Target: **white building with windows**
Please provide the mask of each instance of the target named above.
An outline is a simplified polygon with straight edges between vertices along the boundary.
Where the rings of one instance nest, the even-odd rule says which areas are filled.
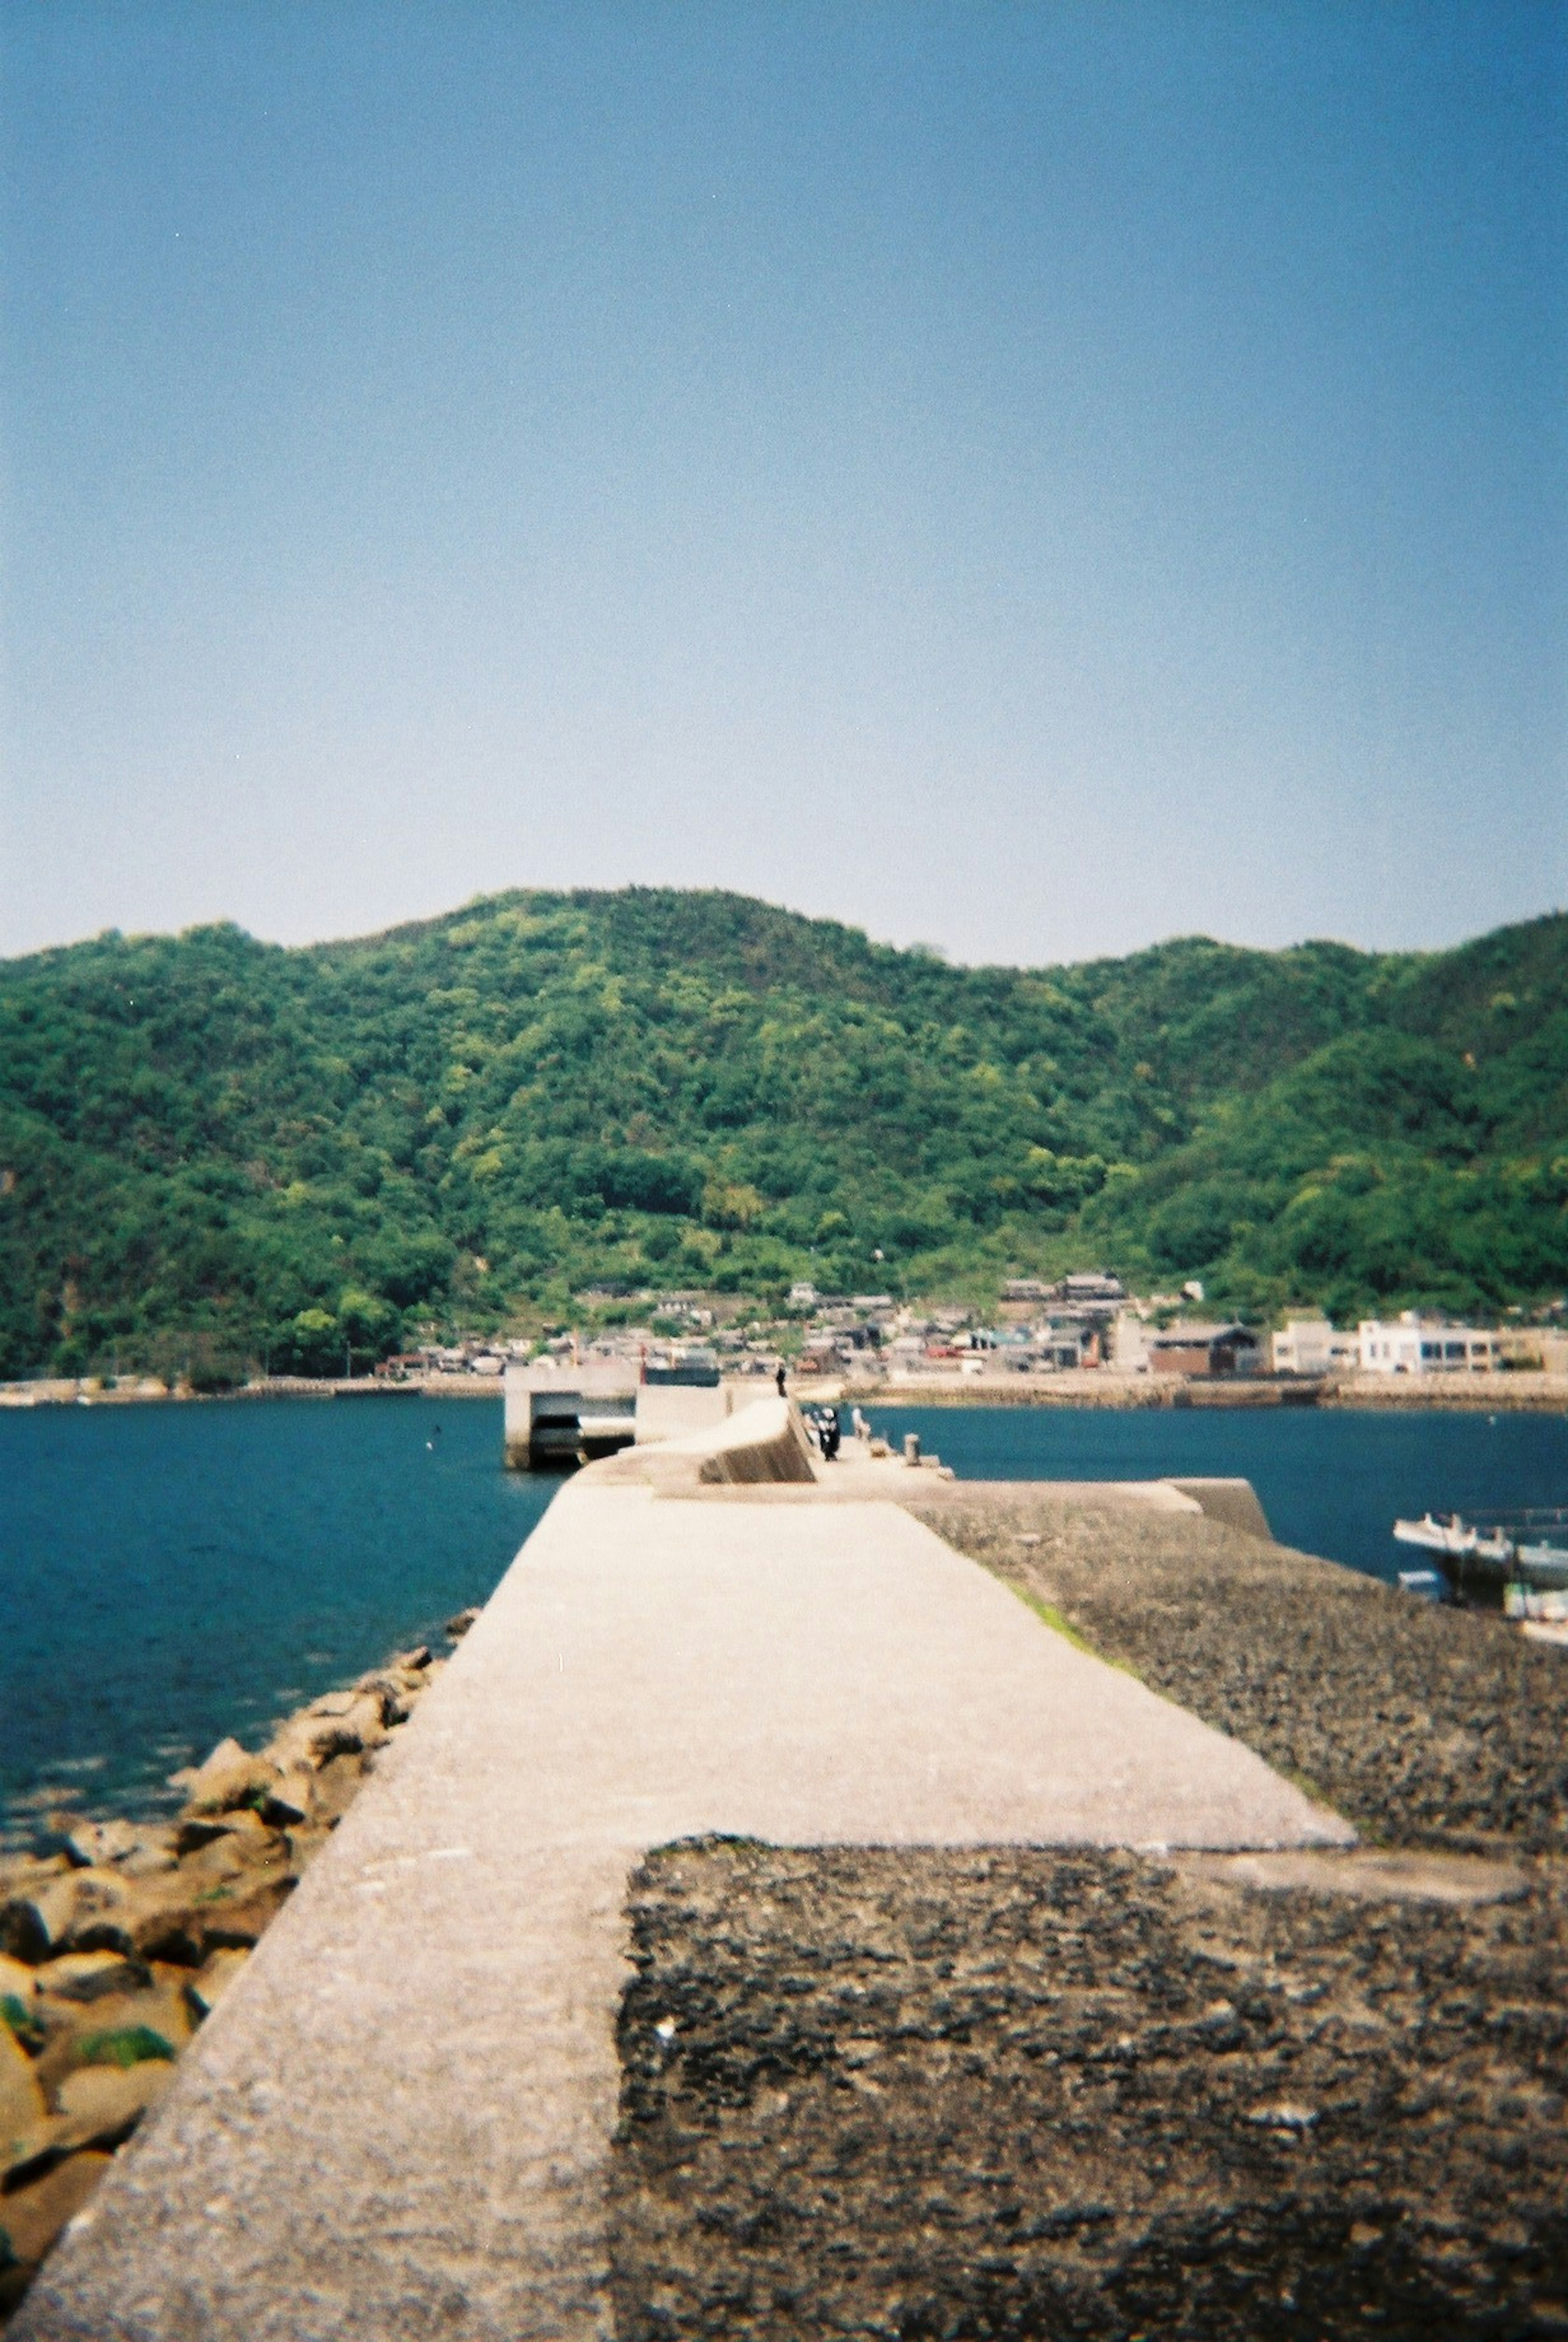
[[[1274,1331],[1271,1336],[1271,1356],[1273,1373],[1319,1377],[1340,1369],[1355,1370],[1360,1349],[1356,1336],[1339,1332],[1323,1317],[1289,1317],[1283,1328]]]
[[[1359,1366],[1362,1373],[1381,1375],[1496,1372],[1500,1363],[1499,1336],[1493,1331],[1437,1322],[1409,1310],[1393,1322],[1363,1321],[1358,1328]]]

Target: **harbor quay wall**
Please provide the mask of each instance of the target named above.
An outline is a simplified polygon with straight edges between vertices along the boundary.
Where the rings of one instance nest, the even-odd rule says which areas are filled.
[[[847,1376],[838,1388],[845,1404],[922,1406],[1004,1406],[1152,1410],[1195,1407],[1335,1406],[1440,1411],[1568,1413],[1568,1376],[1527,1371],[1413,1376],[1348,1376],[1301,1379],[1244,1376],[1203,1378],[1119,1373],[1113,1367],[1050,1374]]]

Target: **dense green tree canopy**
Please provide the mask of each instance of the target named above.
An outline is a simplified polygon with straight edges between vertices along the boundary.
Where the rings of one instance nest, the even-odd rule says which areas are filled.
[[[1317,1300],[1342,1315],[1422,1300],[1483,1309],[1559,1293],[1568,1279],[1568,920],[1552,916],[1442,955],[1381,956],[1320,943],[1267,954],[1189,938],[1119,960],[1039,970],[964,969],[726,894],[636,890],[494,897],[453,916],[366,940],[285,951],[227,926],[89,943],[0,965],[0,1373],[138,1361],[176,1337],[306,1369],[385,1352],[420,1324],[497,1325],[520,1307],[559,1311],[585,1280],[776,1295],[790,1281],[984,1294],[1006,1274],[1104,1263],[1147,1286],[1201,1274],[1217,1303],[1258,1311]]]

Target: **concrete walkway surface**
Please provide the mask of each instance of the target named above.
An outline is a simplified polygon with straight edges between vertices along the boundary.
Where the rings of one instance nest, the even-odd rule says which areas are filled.
[[[619,2096],[614,2020],[624,1979],[623,1904],[628,1869],[649,1846],[710,1830],[797,1844],[1083,1843],[1223,1848],[1347,1844],[1353,1837],[1248,1752],[1049,1630],[1005,1587],[892,1504],[708,1505],[584,1480],[564,1489],[480,1619],[189,2054],[175,2087],[45,2267],[13,2329],[18,2342],[471,2342],[609,2336],[604,2185]]]

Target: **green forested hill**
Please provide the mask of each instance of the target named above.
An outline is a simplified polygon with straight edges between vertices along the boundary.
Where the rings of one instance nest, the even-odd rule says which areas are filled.
[[[1341,1315],[1421,1300],[1486,1307],[1557,1294],[1568,1281],[1568,920],[1552,916],[1442,955],[1373,956],[1327,944],[1268,954],[1186,939],[1120,960],[1041,970],[963,969],[731,895],[635,890],[495,897],[440,920],[362,941],[284,951],[225,926],[150,939],[115,936],[0,965],[0,1374],[140,1360],[191,1333],[228,1355],[304,1367],[392,1347],[418,1322],[496,1324],[518,1307],[559,1311],[586,1280],[773,1294],[804,1273],[825,1287],[986,1292],[1006,1273],[1105,1263],[1146,1286],[1202,1274],[1213,1301],[1257,1312],[1316,1300]]]

